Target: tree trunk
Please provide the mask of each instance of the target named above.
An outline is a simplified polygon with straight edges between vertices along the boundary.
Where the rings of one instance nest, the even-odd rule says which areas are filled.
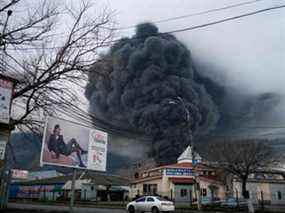
[[[248,179],[243,177],[241,180],[242,180],[242,194],[243,198],[248,199],[249,198],[249,194],[248,194],[246,186],[247,180]]]

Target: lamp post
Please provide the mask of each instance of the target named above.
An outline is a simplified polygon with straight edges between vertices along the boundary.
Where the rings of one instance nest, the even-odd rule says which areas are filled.
[[[190,119],[190,114],[189,110],[186,106],[184,100],[179,96],[177,96],[176,99],[172,100],[171,100],[167,103],[172,104],[178,104],[176,100],[178,100],[181,104],[182,105],[184,110],[186,114],[186,118],[187,126],[189,129],[189,131],[191,126]],[[201,209],[200,192],[199,185],[197,181],[196,175],[194,173],[194,190],[197,201],[197,206],[198,210],[202,210]],[[195,170],[195,166],[196,164],[195,160],[194,143],[193,139],[191,134],[189,134],[189,138],[191,139],[191,144],[192,158],[192,162],[193,170]]]

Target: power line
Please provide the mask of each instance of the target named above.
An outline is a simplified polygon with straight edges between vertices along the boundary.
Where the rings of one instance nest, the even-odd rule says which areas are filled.
[[[203,28],[231,21],[247,17],[261,13],[264,13],[272,10],[276,10],[281,9],[285,7],[285,5],[279,5],[281,6],[276,6],[258,10],[240,15],[235,16],[227,18],[222,19],[220,20],[214,21],[199,25],[188,27],[175,30],[158,33],[156,35],[174,34],[177,33],[189,31]],[[38,48],[34,47],[28,48],[24,48],[14,49],[8,48],[6,49],[13,50],[28,50],[47,49],[59,49],[64,47],[62,46],[56,46],[54,47],[50,47]],[[115,39],[111,41],[106,42],[100,47],[108,47],[108,46],[121,40],[121,38],[117,39]],[[136,37],[128,38],[129,40],[133,40],[142,39],[146,37],[147,36],[139,36],[141,37]],[[78,46],[78,45],[75,47],[69,47],[72,49],[80,47],[86,47],[90,45]]]
[[[242,6],[247,5],[253,4],[265,0],[252,0],[254,1],[249,1],[236,4],[234,4],[218,8],[211,9],[199,12],[187,14],[185,15],[168,18],[155,21],[154,21],[151,23],[157,24],[161,23],[168,22],[172,21],[186,18],[191,17],[207,14],[220,11],[225,10]],[[117,28],[114,30],[122,30],[131,29],[136,27],[136,25],[131,25],[129,26]]]
[[[266,11],[281,9],[285,7],[285,5],[279,5],[281,6],[276,6],[268,8],[257,10],[253,12],[247,13],[241,15],[235,16],[220,20],[211,22],[204,24],[191,27],[189,27],[181,29],[171,31],[168,33],[177,33],[192,30],[206,27],[212,25],[214,25],[230,21],[237,19],[238,19],[254,15],[261,13],[268,12]]]
[[[246,126],[243,128],[247,128],[262,129],[281,129],[285,128],[285,126]]]
[[[162,19],[156,21],[152,21],[152,23],[157,24],[161,23],[168,22],[172,21],[186,18],[191,17],[207,14],[211,13],[225,10],[240,7],[245,5],[249,5],[254,4],[265,0],[252,0],[250,1],[244,2],[236,4],[232,4],[227,6],[216,8],[198,12],[187,14],[181,16],[177,16],[168,18]],[[129,25],[129,26],[114,28],[110,28],[102,26],[98,28],[118,31],[135,28],[138,25]],[[62,35],[62,33],[58,33],[56,34],[50,34],[49,37],[51,37],[55,35],[60,35],[58,36],[62,37],[67,35]]]

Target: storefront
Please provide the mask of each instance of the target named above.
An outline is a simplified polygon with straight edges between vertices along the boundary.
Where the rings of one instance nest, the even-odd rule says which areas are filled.
[[[206,196],[210,197],[212,195],[218,196],[223,199],[225,195],[225,187],[221,181],[218,178],[214,169],[210,167],[203,163],[201,158],[197,152],[195,155],[195,165],[192,164],[192,151],[190,145],[181,155],[178,159],[176,164],[162,166],[144,171],[141,171],[137,177],[131,183],[131,191],[130,195],[132,199],[133,198],[144,195],[159,195],[168,198],[177,202],[191,202],[195,200],[196,196],[194,188],[195,182],[200,186],[200,190],[201,196]],[[210,192],[213,185],[215,186],[215,192]]]
[[[93,172],[88,171],[77,175],[75,183],[75,200],[90,201],[120,201],[125,200],[126,197],[129,197],[129,181],[119,176],[100,174]],[[10,199],[24,199],[47,200],[60,200],[64,201],[69,199],[71,191],[72,175],[68,175],[66,176],[61,176],[36,180],[28,181],[20,181],[12,183],[10,189]]]

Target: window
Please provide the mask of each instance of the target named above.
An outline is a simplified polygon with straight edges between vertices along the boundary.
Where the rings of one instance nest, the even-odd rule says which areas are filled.
[[[157,184],[144,184],[143,187],[143,193],[149,195],[155,195],[157,192]]]
[[[148,197],[147,200],[147,202],[154,202],[154,199],[152,197]]]
[[[143,184],[143,193],[146,194],[148,193],[148,185],[147,184]]]
[[[145,199],[147,198],[143,197],[138,199],[137,198],[136,202],[145,202]]]
[[[207,196],[207,190],[208,189],[204,188],[202,190],[202,195],[203,197]]]
[[[277,199],[280,200],[282,199],[282,195],[281,191],[277,191]]]
[[[181,189],[180,192],[180,196],[182,197],[186,197],[187,195],[187,189]]]

